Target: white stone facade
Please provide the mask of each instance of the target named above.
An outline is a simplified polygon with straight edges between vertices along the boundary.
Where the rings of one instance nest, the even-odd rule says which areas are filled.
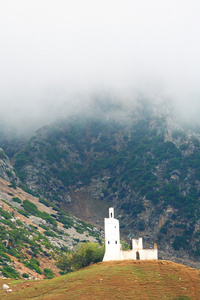
[[[109,218],[105,218],[105,252],[104,256],[103,261],[120,260],[157,260],[158,258],[158,253],[157,246],[158,245],[154,244],[154,249],[143,249],[143,242],[142,238],[136,239],[132,239],[132,250],[123,251],[121,247],[120,240],[119,222],[118,220],[114,218],[114,208],[109,208]]]
[[[119,227],[119,222],[118,220],[114,218],[114,210],[113,208],[109,208],[109,218],[105,218],[105,250],[104,261],[117,260],[118,260],[122,259],[121,254],[120,236]]]

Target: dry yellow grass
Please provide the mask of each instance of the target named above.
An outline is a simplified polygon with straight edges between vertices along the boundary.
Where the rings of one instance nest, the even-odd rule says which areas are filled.
[[[0,299],[11,299],[15,300],[30,299],[62,300],[67,299],[143,299],[172,299],[193,299],[197,300],[200,299],[200,271],[195,269],[171,262],[167,261],[121,261],[117,262],[107,262],[95,264],[91,266],[70,274],[50,280],[34,281],[26,281],[0,280],[0,285],[9,282],[13,292],[8,295],[5,290],[0,290]]]

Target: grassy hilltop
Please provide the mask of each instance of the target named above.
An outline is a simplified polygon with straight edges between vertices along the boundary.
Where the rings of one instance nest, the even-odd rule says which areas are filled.
[[[119,262],[107,262],[95,264],[75,272],[56,278],[50,280],[34,281],[28,281],[22,280],[16,281],[8,280],[0,280],[0,285],[10,282],[10,286],[13,290],[12,294],[7,294],[4,290],[0,290],[0,299],[7,299],[19,300],[27,299],[44,299],[48,300],[52,299],[56,300],[73,299],[143,299],[163,299],[180,300],[199,299],[200,291],[200,271],[195,269],[168,261],[121,261]]]

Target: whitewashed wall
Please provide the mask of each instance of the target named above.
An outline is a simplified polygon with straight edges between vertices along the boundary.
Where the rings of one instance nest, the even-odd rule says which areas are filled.
[[[114,218],[114,210],[113,208],[109,208],[109,218],[105,218],[104,220],[105,228],[105,252],[104,256],[103,261],[122,260],[157,260],[158,258],[158,253],[157,246],[155,243],[154,249],[143,249],[143,242],[142,238],[132,240],[132,250],[124,251],[121,250],[120,239],[119,221],[118,220]]]
[[[120,246],[121,248],[120,242],[119,223],[120,222],[116,219],[112,218],[105,218],[105,254],[103,260],[104,261],[116,260],[123,259],[121,255]]]

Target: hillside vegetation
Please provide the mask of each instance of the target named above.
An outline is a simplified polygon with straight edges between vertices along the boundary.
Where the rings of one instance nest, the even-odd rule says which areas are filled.
[[[10,286],[13,290],[12,294],[8,294],[4,291],[0,290],[0,297],[4,299],[22,300],[23,299],[44,299],[48,300],[53,299],[57,300],[72,299],[135,299],[140,300],[153,299],[186,300],[199,299],[200,291],[200,271],[167,261],[122,261],[120,262],[113,262],[99,263],[86,268],[51,280],[35,281],[20,281],[15,281],[9,280]],[[0,280],[0,285],[9,281],[4,280]]]
[[[84,266],[90,263],[92,258],[93,261],[98,261],[102,259],[102,253],[100,259],[96,256],[92,255],[93,248],[97,247],[104,249],[96,242],[101,242],[102,236],[101,232],[92,225],[69,215],[65,213],[60,209],[54,205],[43,199],[34,197],[19,188],[13,188],[9,182],[0,179],[0,192],[1,196],[0,205],[0,277],[17,278],[27,278],[31,279],[36,278],[52,278],[64,272],[65,273],[74,269],[82,267],[80,259],[75,266],[74,261],[70,261],[70,270],[66,269],[61,262],[66,255],[71,255],[71,251],[78,246],[81,251],[80,241],[86,246],[89,241],[91,246],[90,252],[92,257],[86,259]],[[77,256],[78,258],[79,253],[74,251]]]
[[[28,143],[24,149],[16,154],[15,158],[14,169],[24,185],[36,195],[45,198],[82,219],[88,220],[88,216],[94,225],[96,220],[101,227],[106,207],[115,206],[116,215],[120,220],[123,237],[144,235],[145,246],[152,246],[156,241],[160,250],[167,251],[169,255],[200,260],[200,208],[199,204],[200,194],[200,136],[185,129],[170,119],[170,123],[165,115],[143,112],[138,119],[134,119],[128,122],[120,122],[96,119],[87,119],[81,118],[69,121],[63,121],[41,128],[37,133]]]

